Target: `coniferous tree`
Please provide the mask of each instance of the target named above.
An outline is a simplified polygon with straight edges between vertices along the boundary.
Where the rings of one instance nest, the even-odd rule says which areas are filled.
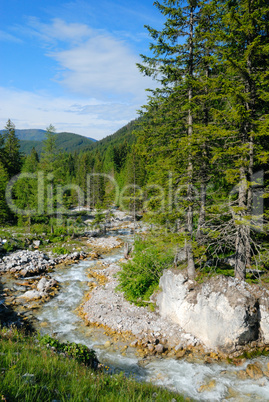
[[[41,168],[47,173],[51,173],[53,172],[54,164],[56,157],[57,152],[56,151],[56,139],[55,134],[56,130],[54,126],[50,124],[47,128],[46,131],[46,138],[43,142],[43,146],[41,155],[40,164]]]
[[[25,159],[21,171],[24,175],[16,182],[14,187],[15,201],[16,206],[21,210],[22,214],[20,213],[18,217],[18,222],[23,225],[27,222],[29,230],[30,231],[31,224],[32,222],[32,218],[38,216],[38,182],[37,173],[39,165],[39,157],[34,147],[29,155]]]
[[[4,141],[4,145],[2,153],[3,153],[4,166],[5,166],[8,172],[9,178],[10,178],[19,173],[21,166],[22,160],[20,150],[20,144],[18,139],[15,133],[15,125],[9,119],[5,127],[4,136],[3,134]]]
[[[255,226],[251,216],[253,197],[253,174],[260,164],[268,160],[268,153],[262,145],[263,140],[268,134],[269,121],[268,116],[268,102],[269,84],[268,80],[269,62],[268,36],[269,30],[269,6],[266,0],[236,0],[232,2],[222,0],[217,3],[222,16],[222,29],[218,30],[219,49],[219,56],[223,65],[223,74],[218,75],[222,85],[221,96],[227,100],[224,108],[220,111],[218,125],[224,127],[226,132],[219,144],[222,148],[216,147],[215,158],[219,160],[227,159],[225,173],[228,183],[239,183],[237,201],[233,209],[233,223],[236,229],[235,252],[235,276],[239,279],[244,279],[246,274],[246,266],[251,264],[251,258],[253,254],[252,245]]]
[[[9,216],[9,209],[8,209],[5,197],[5,192],[6,186],[8,182],[9,176],[8,178],[8,173],[4,166],[2,162],[0,160],[0,223],[3,224],[6,222]]]
[[[174,146],[184,148],[184,167],[178,175],[177,182],[185,185],[186,189],[186,251],[188,263],[188,277],[195,277],[195,270],[192,241],[194,234],[194,224],[193,220],[194,208],[194,196],[193,191],[194,179],[192,146],[194,133],[194,113],[193,102],[195,91],[200,53],[195,44],[194,37],[199,18],[200,8],[200,2],[195,0],[189,0],[186,6],[180,6],[184,2],[172,0],[164,0],[163,4],[158,2],[154,3],[163,15],[167,17],[163,31],[158,31],[150,27],[146,27],[155,43],[150,43],[150,50],[154,53],[153,57],[142,56],[144,64],[137,65],[143,73],[154,77],[162,84],[161,88],[152,92],[155,99],[151,100],[152,108],[157,110],[157,119],[163,120],[160,136],[153,135],[153,148],[157,149],[159,141],[166,141],[166,149],[170,147],[175,150]],[[177,132],[178,120],[180,120],[181,129]]]

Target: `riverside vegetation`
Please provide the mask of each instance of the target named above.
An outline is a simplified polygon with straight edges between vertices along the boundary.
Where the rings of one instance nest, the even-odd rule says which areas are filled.
[[[41,338],[21,332],[14,328],[6,329],[0,329],[0,355],[1,371],[0,396],[3,401],[25,401],[30,402],[36,400],[40,401],[59,400],[79,401],[83,400],[98,401],[172,401],[181,401],[186,400],[177,394],[150,384],[139,384],[131,378],[127,378],[121,374],[110,375],[106,373],[106,367],[102,367],[97,370],[90,369],[86,364],[92,364],[95,360],[94,352],[82,345],[70,344],[63,344],[47,336]]]
[[[198,268],[205,267],[212,258],[214,267],[223,256],[235,255],[234,276],[244,281],[248,269],[266,269],[268,262],[268,206],[267,197],[268,175],[268,77],[269,55],[268,47],[269,7],[266,0],[237,0],[233,2],[221,0],[188,1],[184,7],[180,1],[166,0],[154,3],[166,20],[161,30],[147,26],[152,42],[150,46],[151,56],[142,55],[142,63],[138,65],[142,73],[156,79],[159,87],[151,92],[147,104],[142,108],[140,118],[103,140],[78,153],[59,152],[56,147],[55,128],[49,125],[40,157],[34,148],[29,156],[20,155],[14,124],[9,120],[0,139],[0,218],[2,223],[13,222],[21,226],[49,225],[52,232],[57,225],[69,226],[70,208],[75,205],[102,208],[115,204],[132,212],[143,211],[150,222],[165,225],[171,232],[182,233],[186,247],[188,275],[194,279]],[[8,187],[6,203],[5,190],[10,179],[21,171],[22,176]]]
[[[47,236],[57,252],[68,251],[67,237],[85,229],[83,213],[76,215],[69,210],[76,206],[108,210],[113,204],[131,212],[134,220],[142,217],[162,234],[136,240],[134,257],[124,265],[120,274],[120,288],[128,299],[139,305],[149,304],[150,295],[157,286],[162,271],[171,264],[178,269],[185,268],[189,279],[204,282],[208,276],[222,274],[267,287],[269,258],[268,217],[268,184],[269,82],[268,78],[269,56],[268,38],[269,26],[269,6],[266,0],[201,0],[182,2],[174,0],[153,3],[165,18],[164,27],[159,30],[146,26],[152,39],[150,56],[144,55],[138,66],[142,73],[156,79],[159,87],[152,91],[138,119],[107,138],[78,153],[59,152],[56,147],[55,128],[49,125],[40,156],[34,148],[28,156],[22,154],[14,125],[9,119],[0,140],[0,223],[8,227],[4,229],[3,237],[17,225],[17,233],[27,231],[45,243]],[[16,238],[4,244],[5,252],[27,244]],[[100,211],[96,223],[101,229],[105,218]],[[182,262],[179,256],[184,246],[186,262]],[[21,173],[19,180],[9,183],[14,176]]]

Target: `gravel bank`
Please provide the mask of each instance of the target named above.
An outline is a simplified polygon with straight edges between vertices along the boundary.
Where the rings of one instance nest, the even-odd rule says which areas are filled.
[[[136,339],[151,344],[162,344],[170,347],[174,347],[179,350],[189,345],[198,345],[197,339],[191,335],[186,333],[177,325],[173,323],[168,319],[164,319],[159,316],[158,311],[151,312],[145,307],[138,307],[125,300],[122,292],[116,292],[115,289],[118,285],[118,281],[116,275],[120,269],[119,265],[114,263],[106,267],[98,270],[98,274],[107,277],[106,283],[102,285],[97,285],[91,292],[87,301],[81,306],[81,310],[86,320],[91,323],[104,325],[119,333],[130,332],[134,335]]]

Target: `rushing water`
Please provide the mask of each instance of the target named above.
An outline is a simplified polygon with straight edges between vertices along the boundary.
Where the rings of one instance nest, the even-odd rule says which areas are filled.
[[[58,268],[51,274],[61,285],[58,295],[33,312],[36,318],[37,329],[42,333],[56,334],[60,340],[82,343],[96,350],[99,360],[110,367],[111,372],[123,371],[127,374],[131,374],[139,380],[152,381],[159,385],[168,387],[199,401],[242,401],[246,402],[259,401],[269,401],[269,380],[265,377],[259,380],[242,380],[238,379],[236,372],[245,368],[249,361],[240,367],[236,367],[222,363],[216,363],[208,365],[201,363],[190,363],[184,360],[177,360],[170,358],[155,358],[147,363],[145,361],[141,365],[141,360],[136,356],[134,348],[128,348],[124,357],[120,350],[122,345],[115,345],[109,348],[104,347],[109,338],[103,332],[100,328],[86,327],[76,310],[81,303],[85,294],[88,290],[89,279],[87,275],[88,269],[95,266],[96,262],[85,260],[75,264]],[[117,249],[104,258],[103,262],[113,262],[122,257],[123,251]],[[269,360],[265,358],[259,358],[260,363],[265,367]],[[204,384],[208,384],[208,388],[199,392],[199,388]]]

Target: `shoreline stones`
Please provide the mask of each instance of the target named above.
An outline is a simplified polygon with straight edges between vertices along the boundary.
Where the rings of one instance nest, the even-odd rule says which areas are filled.
[[[33,280],[26,283],[22,286],[17,286],[23,290],[27,289],[26,291],[18,296],[11,298],[12,304],[20,305],[26,302],[30,302],[39,300],[39,301],[43,302],[53,296],[58,289],[59,285],[57,281],[48,277],[43,276],[40,280]]]
[[[87,242],[88,245],[94,248],[94,251],[97,252],[99,251],[108,252],[115,248],[119,248],[123,246],[123,242],[121,239],[113,237],[99,237],[95,238],[91,237]]]
[[[4,259],[0,260],[0,273],[10,273],[17,277],[19,276],[22,277],[35,276],[45,272],[49,269],[54,267],[58,264],[71,262],[86,258],[88,254],[83,251],[71,253],[56,257],[49,255],[38,250],[33,251],[23,250],[11,254],[2,258]]]
[[[105,327],[108,335],[116,333],[126,339],[126,332],[129,336],[129,346],[137,348],[138,354],[143,357],[154,355],[162,357],[167,356],[173,356],[177,359],[183,358],[191,361],[199,359],[208,364],[218,361],[230,359],[236,366],[242,361],[242,356],[246,351],[250,354],[269,352],[269,347],[259,339],[250,342],[247,326],[243,326],[244,341],[239,344],[223,344],[217,348],[204,342],[202,329],[200,332],[200,320],[192,321],[197,328],[196,332],[189,331],[173,320],[173,316],[165,316],[157,309],[152,313],[145,307],[139,307],[131,304],[124,298],[123,293],[115,290],[118,284],[117,273],[121,268],[114,263],[102,269],[98,268],[98,273],[102,278],[106,277],[107,281],[98,282],[91,290],[80,307],[80,314],[89,325]],[[248,325],[250,325],[250,334],[254,334],[254,339],[260,334],[256,332],[255,319],[260,316],[255,309],[255,298],[247,297],[248,303],[253,302],[253,310],[249,308],[246,315]],[[232,285],[230,290],[233,294],[234,308],[239,305],[238,309],[245,304],[241,293],[241,300],[238,301],[238,294],[241,292],[247,296],[247,285],[243,284],[241,289],[239,285],[236,293],[234,289]],[[227,333],[221,326],[212,332],[212,336],[216,337],[216,330],[222,332],[226,337]],[[196,304],[197,295],[192,294],[188,301]],[[158,295],[154,295],[151,299],[162,297],[163,289]],[[176,293],[169,292],[169,297],[176,299]],[[220,317],[218,305],[214,305],[216,313]],[[227,314],[231,311],[224,308],[222,313]],[[219,287],[224,285],[218,277]],[[189,283],[190,289],[194,289],[194,284]],[[219,289],[214,282],[214,286],[216,293]],[[191,313],[194,307],[190,307]],[[170,312],[174,313],[172,307]],[[227,324],[228,331],[231,330]]]
[[[138,348],[141,355],[150,354],[163,355],[172,352],[172,348],[178,346],[178,350],[193,345],[199,345],[197,338],[184,332],[178,325],[174,324],[168,319],[161,318],[157,312],[151,312],[145,307],[138,307],[125,300],[123,293],[115,290],[118,284],[116,275],[120,268],[117,264],[113,263],[102,269],[98,268],[98,275],[103,278],[106,277],[107,281],[98,282],[97,286],[93,287],[83,303],[79,308],[80,314],[89,325],[101,326],[109,330],[111,334],[116,333],[126,338],[127,333],[130,340],[130,346]]]

